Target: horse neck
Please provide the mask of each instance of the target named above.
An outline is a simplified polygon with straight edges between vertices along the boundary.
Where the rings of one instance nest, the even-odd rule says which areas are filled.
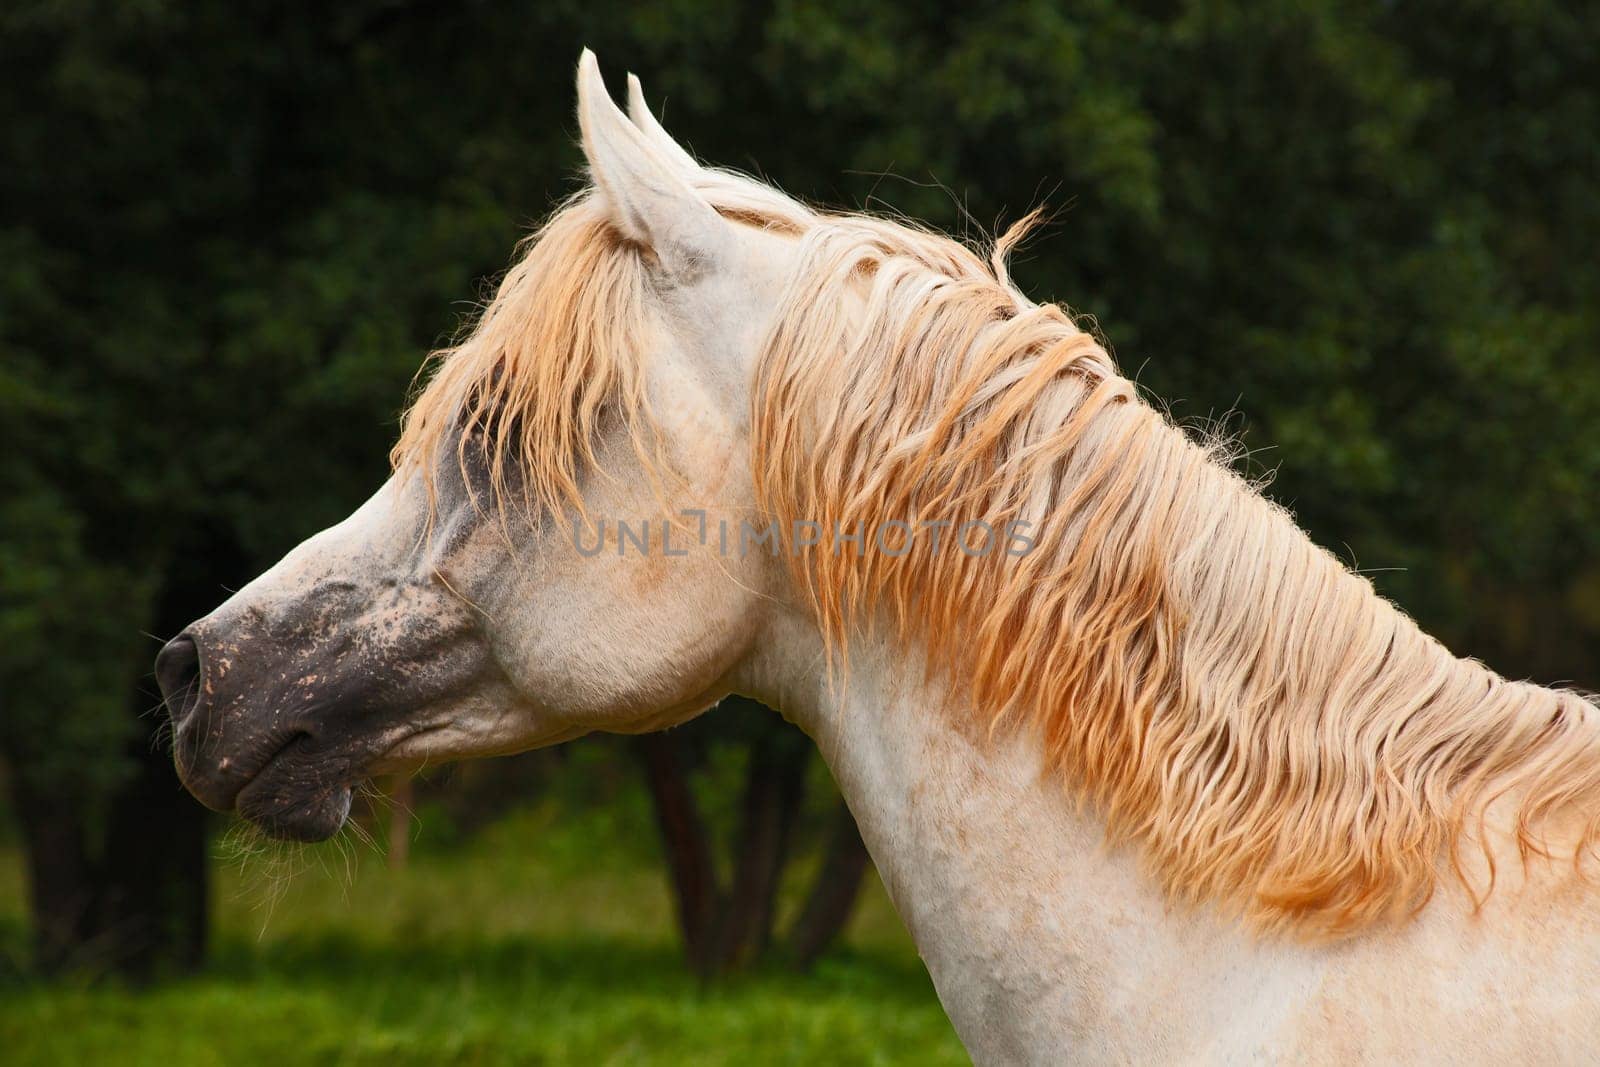
[[[1274,981],[1275,977],[1307,976],[1309,956],[1254,940],[1235,923],[1199,909],[1174,911],[1128,851],[1105,846],[1103,823],[1072,804],[1027,737],[987,736],[975,717],[886,646],[869,641],[852,644],[846,681],[831,683],[815,627],[787,615],[774,629],[755,689],[815,739],[858,823],[884,884],[925,961],[947,1012],[978,1062],[1038,1061],[1069,1051],[1092,1058],[1169,1053],[1216,1025],[1201,1025],[1233,997],[1303,988],[1303,981]]]

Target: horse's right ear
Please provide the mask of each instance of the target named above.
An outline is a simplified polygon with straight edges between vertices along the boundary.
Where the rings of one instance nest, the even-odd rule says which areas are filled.
[[[673,158],[617,108],[606,89],[593,53],[585,49],[580,59],[577,78],[579,117],[583,147],[594,182],[615,225],[628,239],[650,250],[662,269],[670,274],[692,276],[711,268],[723,256],[732,239],[731,227],[689,184],[682,168],[689,157]]]

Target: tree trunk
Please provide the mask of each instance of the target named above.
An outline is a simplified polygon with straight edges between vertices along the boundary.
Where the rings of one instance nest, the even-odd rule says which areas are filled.
[[[869,857],[854,818],[842,801],[838,807],[823,863],[804,906],[789,932],[789,952],[797,966],[808,970],[844,929],[852,913]]]
[[[635,741],[644,765],[671,878],[680,926],[690,966],[699,974],[708,975],[713,962],[715,921],[722,904],[709,837],[685,775],[678,749],[678,738],[671,731],[643,735]]]
[[[165,970],[194,968],[204,961],[208,936],[209,876],[206,810],[183,790],[175,772],[165,730],[166,712],[145,665],[141,665],[128,709],[133,722],[126,752],[133,772],[109,799],[105,845],[92,869],[95,912],[93,933],[98,961],[122,973],[138,977]],[[232,538],[224,529],[195,527],[174,548],[155,611],[153,632],[168,637],[215,605],[225,584],[251,569]]]
[[[732,881],[725,888],[718,875],[714,843],[691,790],[684,740],[694,735],[679,730],[640,736],[635,743],[646,773],[669,870],[679,923],[691,969],[706,978],[752,964],[772,947],[778,895],[804,793],[805,775],[813,751],[806,736],[774,717],[752,718],[767,711],[755,701],[729,698],[750,736],[739,827],[733,843]],[[809,966],[847,923],[868,859],[853,820],[842,804],[828,837],[823,865],[799,918],[784,939],[789,954],[802,966]]]
[[[722,913],[713,967],[724,972],[751,961],[768,948],[783,867],[788,857],[789,836],[802,799],[809,741],[797,731],[781,727],[761,736],[751,745],[743,806],[743,822],[737,844],[737,859],[728,906]]]
[[[12,795],[22,829],[33,937],[35,967],[46,973],[55,973],[82,963],[94,930],[95,895],[93,874],[86,850],[86,827],[81,805],[75,797],[45,795],[23,782],[20,770],[14,768]]]
[[[203,961],[207,945],[209,876],[205,810],[181,789],[165,744],[155,744],[157,719],[142,715],[128,748],[135,771],[111,799],[105,846],[98,866],[98,917],[101,961],[121,973],[141,978],[161,970],[194,968]],[[141,693],[136,706],[141,714],[154,700]]]
[[[101,802],[106,820],[102,849],[92,853],[88,797],[80,793],[45,792],[15,773],[12,792],[23,833],[36,966],[47,974],[70,969],[111,970],[138,978],[165,967],[190,968],[202,960],[206,944],[208,871],[206,866],[205,811],[182,791],[165,750],[153,745],[150,733],[140,730],[129,741],[131,777]],[[142,694],[134,702],[141,710],[149,704]],[[140,725],[153,729],[155,719],[143,718]]]

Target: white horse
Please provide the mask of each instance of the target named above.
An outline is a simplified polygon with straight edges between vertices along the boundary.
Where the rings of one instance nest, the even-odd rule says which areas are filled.
[[[1099,345],[1058,308],[1029,303],[1006,277],[1004,237],[988,263],[953,241],[876,218],[814,211],[753,180],[701,167],[659,128],[630,80],[630,116],[616,109],[588,52],[578,70],[579,115],[594,186],[559,211],[533,240],[466,341],[442,355],[407,417],[390,480],[352,516],[308,541],[164,648],[156,668],[174,720],[177,768],[196,797],[283,836],[316,840],[341,826],[355,781],[436,761],[530,749],[598,730],[637,732],[679,724],[733,691],[778,707],[818,742],[962,1039],[978,1061],[1589,1061],[1600,1044],[1600,927],[1585,867],[1600,813],[1600,737],[1595,706],[1577,695],[1509,681],[1448,653],[1303,535],[1290,519],[1142,402]]]

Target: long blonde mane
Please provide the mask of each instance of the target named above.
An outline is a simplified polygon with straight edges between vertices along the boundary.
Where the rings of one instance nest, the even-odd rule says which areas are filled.
[[[444,449],[453,447],[462,471],[486,470],[489,494],[504,520],[508,504],[529,516],[582,508],[581,476],[595,465],[594,444],[609,420],[622,424],[641,445],[649,424],[639,353],[645,282],[637,251],[625,243],[590,194],[582,194],[567,203],[524,243],[519,257],[462,343],[432,355],[422,373],[433,372],[407,411],[390,459],[396,471],[420,473],[432,493]]]
[[[815,213],[750,180],[707,170],[697,186],[726,217],[794,235],[801,260],[762,354],[753,406],[754,473],[761,506],[787,532],[799,521],[869,531],[905,522],[913,551],[797,552],[794,572],[833,648],[847,651],[852,633],[881,624],[957,688],[990,728],[1030,728],[1067,787],[1105,813],[1113,838],[1135,842],[1173,896],[1232,905],[1261,926],[1327,937],[1410,915],[1425,903],[1491,801],[1509,798],[1521,847],[1538,850],[1543,822],[1557,811],[1581,813],[1585,847],[1600,829],[1600,738],[1594,706],[1578,695],[1505,680],[1475,662],[1456,658],[1299,530],[1290,517],[1141,399],[1100,344],[1059,307],[1028,302],[1005,273],[1010,233],[987,261],[953,240],[874,217]],[[400,467],[437,454],[453,425],[486,424],[493,463],[511,456],[539,506],[579,507],[577,481],[607,411],[638,428],[642,378],[635,331],[642,291],[640,253],[621,242],[583,198],[550,221],[465,343],[450,351],[411,411],[395,455]],[[1033,548],[1024,555],[951,551],[951,531],[980,520],[993,530],[1026,522]],[[933,550],[923,523],[943,523],[944,550]]]

